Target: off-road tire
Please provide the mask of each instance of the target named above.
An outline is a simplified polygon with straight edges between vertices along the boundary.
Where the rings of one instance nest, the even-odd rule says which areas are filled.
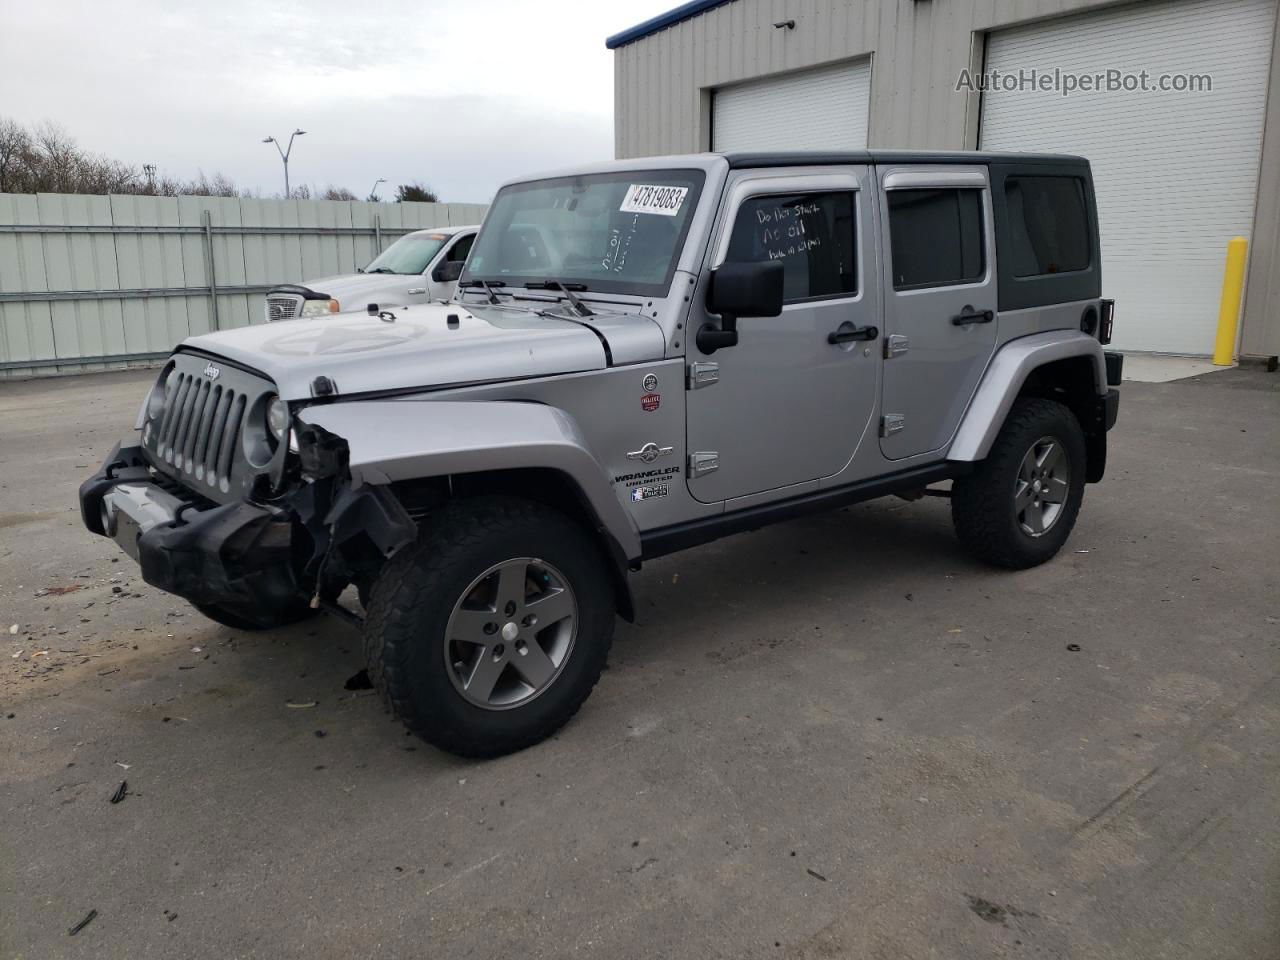
[[[1056,555],[1070,535],[1082,503],[1086,478],[1086,445],[1083,430],[1073,412],[1063,404],[1040,398],[1021,398],[1016,400],[986,459],[977,463],[973,472],[953,482],[951,500],[953,524],[961,543],[980,560],[1009,569],[1023,569],[1042,564]],[[1014,505],[1015,488],[1021,463],[1033,445],[1047,436],[1061,443],[1069,464],[1068,490],[1061,513],[1051,527],[1038,537],[1031,536],[1019,525]]]
[[[431,513],[425,520],[420,538],[389,561],[373,586],[363,636],[369,676],[392,710],[412,732],[441,749],[463,757],[493,757],[526,748],[550,736],[574,715],[594,687],[605,664],[613,634],[616,600],[600,546],[579,523],[546,506],[514,498],[486,497],[453,502]],[[558,675],[531,701],[502,710],[485,709],[468,701],[454,685],[444,651],[444,640],[452,610],[474,579],[494,564],[518,557],[539,557],[559,569],[571,586],[578,605],[576,638]]]
[[[192,603],[193,607],[206,618],[233,629],[248,631],[262,631],[278,628],[302,621],[317,615],[319,611],[311,608],[306,600],[302,597],[282,608],[270,610],[241,610],[232,606]]]

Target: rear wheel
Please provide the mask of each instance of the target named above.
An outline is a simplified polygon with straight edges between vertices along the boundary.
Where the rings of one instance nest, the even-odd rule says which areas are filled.
[[[1037,398],[1017,399],[987,458],[976,465],[974,472],[955,481],[952,490],[952,518],[960,541],[977,557],[995,565],[1016,569],[1038,565],[1055,556],[1070,535],[1082,502],[1086,476],[1086,447],[1083,431],[1071,410],[1058,402]]]
[[[513,752],[546,738],[572,717],[598,681],[611,642],[615,612],[614,594],[598,545],[576,522],[541,504],[505,498],[482,498],[451,504],[431,516],[421,540],[392,559],[373,586],[365,628],[365,650],[371,679],[406,725],[428,742],[457,755],[483,757]]]

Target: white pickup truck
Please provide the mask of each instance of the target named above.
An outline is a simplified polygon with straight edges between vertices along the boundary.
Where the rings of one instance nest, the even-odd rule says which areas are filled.
[[[326,315],[342,311],[363,310],[371,302],[383,307],[396,307],[452,298],[458,279],[479,227],[469,225],[426,229],[412,232],[398,239],[357,274],[331,276],[296,284],[284,284],[269,290],[265,303],[265,318],[268,322]]]

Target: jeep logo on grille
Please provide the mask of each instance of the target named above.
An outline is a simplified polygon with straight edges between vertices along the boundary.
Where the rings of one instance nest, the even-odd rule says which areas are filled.
[[[212,381],[217,379],[221,373],[220,369],[211,362],[206,365],[203,371],[203,375]]]

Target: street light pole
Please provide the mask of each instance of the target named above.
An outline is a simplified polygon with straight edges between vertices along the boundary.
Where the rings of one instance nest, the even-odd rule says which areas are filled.
[[[383,178],[378,178],[375,182],[368,196],[369,201],[376,201],[376,191],[379,185],[387,181]]]
[[[270,143],[274,144],[283,162],[285,186],[285,199],[291,199],[288,164],[294,140],[298,135],[305,135],[306,131],[295,129],[290,137],[287,147],[282,149],[278,140],[272,136],[263,139],[262,143]]]

